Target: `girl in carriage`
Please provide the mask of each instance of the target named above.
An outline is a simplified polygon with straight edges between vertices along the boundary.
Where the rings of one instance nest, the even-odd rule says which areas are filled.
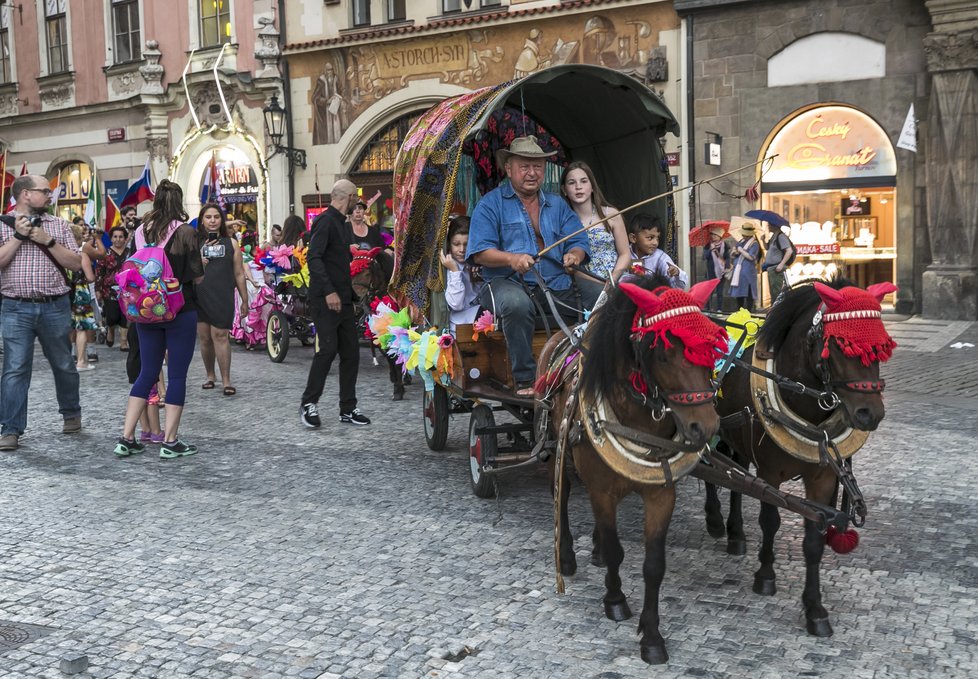
[[[454,337],[457,324],[467,324],[475,321],[479,307],[478,298],[484,283],[478,275],[478,271],[465,264],[465,253],[467,248],[470,219],[466,216],[455,216],[449,223],[448,235],[445,252],[439,253],[442,265],[446,268],[447,277],[445,293],[446,302],[450,310],[450,331]]]

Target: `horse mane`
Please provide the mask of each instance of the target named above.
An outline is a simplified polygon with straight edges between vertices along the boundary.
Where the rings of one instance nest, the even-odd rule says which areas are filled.
[[[586,344],[584,367],[581,374],[581,387],[587,394],[611,394],[620,383],[620,369],[623,362],[632,363],[634,359],[631,336],[632,323],[637,306],[619,287],[608,290],[608,298],[591,319],[585,337]],[[627,282],[650,291],[662,286],[668,286],[670,281],[659,275],[627,278]],[[643,344],[652,340],[651,333],[643,340]]]
[[[786,293],[780,302],[772,307],[758,333],[758,339],[769,351],[777,353],[785,342],[791,328],[800,321],[810,324],[814,309],[821,301],[813,285],[796,285]],[[834,289],[839,289],[856,284],[837,273],[832,279],[823,283]]]

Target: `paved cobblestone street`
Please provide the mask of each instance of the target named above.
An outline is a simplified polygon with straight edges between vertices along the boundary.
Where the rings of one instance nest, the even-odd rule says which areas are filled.
[[[588,564],[592,519],[583,489],[575,487],[570,510],[580,569],[562,596],[554,593],[551,503],[544,472],[535,469],[503,478],[498,501],[475,499],[468,483],[467,418],[453,418],[447,453],[432,453],[424,443],[420,414],[421,384],[414,382],[404,402],[391,403],[385,368],[373,366],[364,350],[360,378],[361,407],[374,419],[370,428],[338,423],[335,374],[327,382],[321,431],[304,430],[296,411],[312,348],[293,347],[283,365],[272,364],[263,352],[234,351],[235,397],[199,389],[205,375],[198,360],[192,367],[182,433],[202,450],[195,458],[159,460],[153,452],[120,461],[112,453],[127,392],[122,353],[101,347],[98,369],[82,376],[84,434],[63,436],[49,368],[37,350],[28,429],[18,452],[0,454],[0,628],[29,623],[42,636],[17,646],[0,634],[0,677],[63,677],[59,662],[82,652],[91,662],[85,677],[471,677],[516,678],[559,677],[972,677],[978,675],[978,515],[973,507],[978,464],[973,442],[978,435],[977,348],[950,349],[950,332],[933,347],[921,339],[886,366],[888,417],[854,462],[870,513],[857,550],[844,556],[827,551],[822,570],[824,598],[836,635],[824,640],[806,635],[800,600],[804,577],[800,520],[785,513],[777,547],[778,593],[766,598],[751,593],[759,536],[756,503],[744,502],[749,555],[731,558],[704,530],[702,487],[694,480],[682,481],[670,538],[661,610],[670,663],[654,669],[641,662],[636,627],[643,594],[640,503],[634,498],[622,505],[623,581],[636,618],[616,625],[602,615],[603,571]],[[975,341],[977,325],[962,326],[960,339]]]

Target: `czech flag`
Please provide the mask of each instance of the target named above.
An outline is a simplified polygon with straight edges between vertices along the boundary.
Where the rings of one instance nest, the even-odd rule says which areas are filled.
[[[155,194],[151,186],[150,167],[149,160],[147,160],[143,172],[139,177],[128,189],[119,206],[121,209],[131,205],[136,206],[145,201],[153,201]]]

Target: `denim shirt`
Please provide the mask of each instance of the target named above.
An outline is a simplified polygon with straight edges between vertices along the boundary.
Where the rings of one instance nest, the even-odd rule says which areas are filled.
[[[480,252],[494,248],[508,253],[536,255],[539,250],[529,215],[508,179],[480,199],[472,214],[466,259],[471,264],[475,264],[473,257]],[[580,220],[566,202],[558,196],[539,191],[539,223],[544,242],[547,246],[583,227]],[[536,284],[536,271],[541,272],[548,287],[557,290],[567,290],[571,284],[571,278],[563,269],[563,255],[576,247],[587,253],[583,263],[591,256],[586,232],[582,232],[546,253],[535,268],[523,275],[527,283]],[[515,271],[509,267],[482,267],[482,276],[486,281],[512,275]]]

